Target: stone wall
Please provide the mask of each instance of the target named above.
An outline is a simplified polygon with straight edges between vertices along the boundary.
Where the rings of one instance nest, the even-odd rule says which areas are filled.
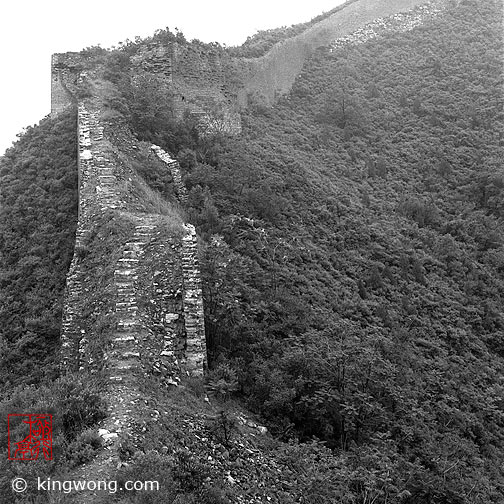
[[[58,65],[58,54],[52,55],[51,70],[51,115],[53,116],[67,108],[72,102],[71,94],[67,90],[65,84],[65,80],[62,69]]]
[[[198,119],[200,131],[204,134],[222,133],[237,134],[241,133],[241,119],[236,106],[238,92],[242,85],[236,74],[236,65],[222,48],[217,45],[213,47],[196,43],[184,45],[173,42],[167,46],[154,43],[144,46],[131,58],[133,72],[133,76],[145,73],[152,73],[166,83],[167,90],[171,91],[175,98],[175,112],[180,119],[186,111]]]
[[[114,438],[122,432],[131,432],[132,423],[140,404],[139,380],[144,376],[158,376],[162,383],[176,385],[182,374],[202,376],[206,362],[206,347],[201,286],[197,255],[197,240],[194,228],[185,227],[172,216],[150,213],[148,204],[132,194],[133,189],[146,185],[135,171],[122,161],[142,147],[122,123],[102,119],[101,102],[96,96],[80,102],[78,106],[78,126],[79,212],[74,255],[67,278],[61,338],[61,366],[63,371],[71,370],[94,374],[98,373],[109,383],[103,393],[110,407],[109,415],[101,426]],[[171,172],[180,202],[186,201],[187,192],[182,182],[178,163],[163,150],[152,146],[155,152]],[[101,246],[106,241],[111,253],[96,257],[90,247]],[[116,238],[110,238],[112,220],[123,228]]]
[[[306,60],[319,48],[333,44],[358,43],[366,39],[375,28],[383,32],[378,23],[385,23],[390,30],[410,29],[428,19],[431,13],[443,9],[449,0],[386,0],[355,0],[320,22],[311,26],[301,34],[278,43],[262,57],[249,59],[231,58],[222,47],[194,42],[186,45],[173,42],[166,46],[154,42],[142,47],[131,59],[133,75],[146,72],[161,76],[175,97],[177,114],[181,117],[186,110],[199,119],[203,133],[222,132],[232,134],[240,134],[241,122],[238,109],[247,105],[248,95],[257,95],[268,104],[273,104],[278,97],[290,91]],[[53,55],[52,70],[52,114],[56,113],[70,103],[76,77],[82,69],[82,57],[74,53]],[[425,10],[417,10],[411,17],[407,12],[426,4]],[[409,22],[404,22],[404,16],[409,16]]]
[[[78,109],[79,161],[79,216],[76,240],[76,248],[67,285],[67,300],[63,325],[62,342],[65,363],[75,358],[76,354],[81,353],[86,332],[83,321],[79,323],[72,300],[83,296],[82,286],[77,280],[83,264],[79,250],[86,247],[86,236],[92,233],[99,217],[108,211],[117,212],[134,223],[134,233],[124,247],[116,268],[116,284],[119,294],[115,311],[126,325],[131,322],[135,324],[147,319],[144,313],[138,313],[135,297],[132,292],[133,284],[125,285],[129,279],[128,274],[135,283],[138,279],[137,268],[145,250],[149,250],[151,258],[156,256],[158,264],[157,269],[164,270],[171,263],[170,271],[178,264],[180,269],[178,286],[172,285],[173,289],[182,291],[185,282],[194,290],[194,276],[199,276],[196,258],[191,259],[194,269],[192,273],[182,267],[185,256],[182,252],[187,241],[180,239],[185,231],[192,244],[195,239],[194,228],[181,229],[178,233],[165,224],[166,218],[162,215],[139,212],[137,206],[130,205],[128,195],[128,185],[121,182],[125,177],[131,182],[131,174],[119,174],[123,169],[113,158],[113,147],[104,132],[104,126],[100,120],[100,111],[81,102]],[[182,182],[178,162],[157,146],[152,146],[153,150],[171,171],[179,198],[183,203],[187,198],[187,191]],[[197,315],[190,313],[186,318],[190,320],[195,317],[199,320],[199,311]],[[170,251],[170,261],[166,256],[166,250]],[[147,282],[153,285],[151,276]],[[204,340],[204,332],[199,334]],[[200,320],[200,329],[204,326]],[[132,316],[126,320],[127,314]],[[187,272],[188,278],[183,277]],[[80,350],[75,351],[76,345]]]
[[[160,147],[152,144],[151,149],[161,161],[166,164],[172,176],[176,190],[177,195],[179,200],[183,203],[187,203],[188,196],[187,189],[183,183],[181,173],[180,166],[177,160],[173,159],[169,154]]]
[[[443,10],[443,6],[442,2],[436,1],[431,1],[425,4],[416,7],[412,10],[407,12],[401,12],[385,18],[379,18],[365,25],[349,35],[336,39],[331,45],[331,49],[342,47],[349,45],[363,44],[371,40],[385,35],[389,33],[405,32],[413,29],[438,16]]]
[[[320,22],[312,26],[300,34],[275,45],[267,54],[259,58],[248,60],[248,66],[244,80],[245,89],[244,94],[259,94],[268,104],[273,104],[278,97],[289,92],[296,78],[300,74],[305,62],[314,52],[318,48],[328,46],[335,40],[350,36],[378,18],[383,18],[407,12],[419,5],[426,4],[426,0],[388,0],[384,1],[370,0],[358,0],[347,5],[342,9]],[[435,0],[429,4],[442,6],[446,3],[445,0]]]
[[[76,103],[75,92],[77,82],[83,68],[82,59],[78,53],[65,53],[61,54],[53,54],[51,61],[51,115],[54,116],[72,104]]]
[[[215,46],[201,45],[197,43],[193,43],[189,45],[182,45],[175,43],[173,47],[173,74],[174,78],[184,82],[188,86],[197,89],[209,88],[219,90],[224,94],[230,92],[226,84],[230,77],[229,72],[233,71],[231,67],[231,59],[221,47]]]
[[[178,90],[175,96],[175,110],[178,117],[182,118],[186,112],[187,112],[198,120],[198,128],[201,134],[208,135],[223,133],[233,135],[237,135],[241,133],[241,118],[236,104],[226,99],[219,90],[211,89],[192,89],[186,86],[182,86],[178,85]]]
[[[142,373],[158,372],[173,380],[185,365],[191,373],[202,374],[205,363],[205,345],[202,300],[198,266],[196,236],[193,228],[187,227],[175,238],[161,216],[149,214],[140,201],[132,205],[128,187],[135,175],[122,169],[116,152],[124,142],[125,128],[121,129],[121,140],[115,147],[105,133],[98,100],[88,99],[79,105],[79,221],[76,239],[76,251],[68,277],[62,336],[62,357],[65,368],[99,369],[100,354],[90,340],[90,330],[80,312],[80,300],[85,297],[85,263],[81,254],[100,217],[107,212],[117,212],[132,224],[132,236],[124,242],[114,265],[115,306],[114,311],[118,325],[109,349],[104,350],[108,368],[113,375],[119,368]],[[297,36],[276,45],[262,58],[237,62],[230,59],[221,47],[173,44],[164,48],[154,44],[143,49],[131,60],[138,71],[161,74],[169,86],[180,93],[180,115],[186,107],[200,117],[203,130],[239,133],[240,129],[239,115],[234,111],[232,101],[237,99],[236,89],[241,85],[245,91],[261,90],[268,100],[289,89],[305,61],[316,47],[333,42],[333,48],[350,43],[361,43],[386,31],[410,29],[438,13],[444,4],[443,0],[426,3],[422,0],[390,0],[384,3],[373,0],[358,0]],[[72,103],[85,65],[80,54],[54,55],[52,62],[52,111],[56,113]],[[151,146],[157,157],[166,164],[171,173],[179,200],[183,203],[188,199],[178,163],[159,147]],[[126,356],[128,362],[118,363]]]
[[[206,343],[204,329],[204,320],[203,299],[201,285],[201,278],[198,259],[197,238],[194,226],[187,224],[185,227],[187,232],[182,239],[183,295],[186,335],[186,351],[185,353],[187,369],[194,375],[201,375],[206,366]]]
[[[88,273],[84,259],[88,245],[88,239],[99,219],[109,210],[121,208],[120,197],[112,163],[103,156],[100,144],[104,141],[103,134],[103,127],[98,124],[98,111],[90,111],[81,103],[78,108],[78,169],[79,203],[75,250],[67,278],[66,293],[63,316],[61,340],[62,350],[62,364],[65,369],[97,371],[100,366],[96,356],[91,356],[89,336],[91,329],[83,308],[86,295],[86,280]]]
[[[377,19],[391,27],[395,24],[398,30],[408,25],[402,24],[403,16],[416,7],[427,4],[425,11],[416,11],[416,20],[410,17],[410,29],[426,20],[431,12],[442,8],[448,0],[386,0],[354,0],[320,22],[311,26],[302,33],[276,44],[262,57],[249,59],[233,58],[221,47],[195,43],[184,45],[173,42],[167,47],[154,44],[143,49],[133,58],[136,68],[166,76],[177,99],[177,111],[180,117],[186,109],[201,120],[202,129],[207,132],[220,131],[237,135],[241,130],[238,109],[246,106],[250,95],[254,95],[268,104],[273,104],[280,96],[289,92],[306,61],[318,48],[331,45],[335,40],[356,42],[364,37],[370,23],[377,27]],[[391,15],[393,22],[385,21]]]
[[[60,366],[63,372],[70,370],[77,371],[83,368],[84,353],[87,346],[86,341],[86,327],[83,323],[79,306],[79,301],[83,295],[83,291],[81,278],[83,273],[80,267],[79,255],[78,251],[83,249],[83,231],[77,229],[74,255],[66,279],[65,300],[62,317],[61,340],[61,353]]]
[[[172,82],[172,72],[173,46],[166,47],[161,45],[153,44],[141,48],[141,50],[131,58],[132,66],[139,70],[164,76],[168,82]]]
[[[169,226],[167,222],[160,220],[150,242],[145,248],[143,259],[138,269],[139,279],[137,285],[137,294],[139,306],[141,310],[143,324],[145,328],[140,347],[140,359],[143,372],[158,376],[168,383],[177,383],[180,377],[180,371],[186,369],[185,363],[187,332],[185,321],[185,308],[183,302],[183,276],[181,254],[182,242],[177,236],[167,241],[165,229]]]

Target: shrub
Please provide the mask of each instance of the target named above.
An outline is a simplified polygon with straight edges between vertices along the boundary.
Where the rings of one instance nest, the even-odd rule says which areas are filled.
[[[173,464],[168,457],[161,455],[153,450],[146,453],[138,453],[135,457],[132,464],[121,469],[116,476],[119,488],[125,488],[126,481],[154,481],[159,483],[159,491],[123,491],[117,493],[121,496],[127,497],[127,502],[132,502],[136,504],[171,504],[176,498],[178,485],[173,478]]]
[[[219,398],[225,400],[229,398],[231,394],[238,390],[238,379],[236,371],[227,363],[220,363],[216,368],[209,372],[208,377],[208,389]]]
[[[132,441],[127,435],[121,434],[119,438],[118,455],[120,460],[123,462],[130,460],[134,457],[136,450]]]
[[[88,429],[87,430],[78,435],[76,439],[67,445],[66,454],[66,461],[71,468],[81,465],[93,459],[96,453],[102,447],[102,439],[94,429]]]
[[[426,203],[415,198],[409,198],[401,202],[399,206],[399,213],[413,220],[421,227],[425,227],[427,226],[434,227],[438,220],[438,212],[436,206],[430,203]]]
[[[174,460],[173,475],[174,480],[179,484],[180,488],[183,492],[191,492],[199,490],[203,487],[203,482],[209,475],[209,468],[203,463],[199,459],[196,455],[188,450],[180,449],[175,452]]]
[[[236,420],[229,415],[226,411],[222,410],[217,417],[213,419],[208,423],[207,427],[209,431],[216,440],[216,441],[225,446],[229,447],[233,438],[237,431],[237,427]]]
[[[199,504],[229,504],[229,500],[221,489],[213,487],[205,487],[198,496],[199,500],[198,501]]]
[[[77,434],[84,429],[96,424],[107,416],[107,412],[106,403],[95,388],[95,385],[79,378],[69,376],[65,376],[59,380],[56,386],[57,402],[56,406],[62,422],[63,433],[67,439],[72,439],[76,438]]]

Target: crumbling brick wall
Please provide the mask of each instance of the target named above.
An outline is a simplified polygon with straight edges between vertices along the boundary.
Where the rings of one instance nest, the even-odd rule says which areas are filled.
[[[108,145],[96,100],[89,99],[79,107],[79,221],[76,239],[76,253],[69,272],[62,339],[63,361],[67,366],[73,359],[74,367],[96,366],[100,356],[90,341],[86,321],[79,317],[79,300],[86,296],[82,279],[86,276],[80,256],[86,245],[86,239],[104,212],[121,212],[132,222],[132,236],[121,244],[122,250],[117,259],[115,283],[118,299],[114,312],[123,319],[123,334],[117,338],[119,347],[129,340],[132,348],[124,349],[136,369],[148,372],[155,368],[173,380],[176,375],[175,368],[183,363],[191,373],[202,374],[206,357],[202,300],[197,257],[197,243],[194,228],[187,227],[180,237],[164,235],[162,216],[147,215],[140,202],[132,207],[127,192],[127,182],[131,174],[123,173]],[[436,14],[444,4],[444,0],[390,0],[386,3],[373,0],[358,0],[297,36],[273,47],[264,57],[245,61],[233,61],[221,47],[197,44],[183,45],[172,43],[167,48],[152,44],[142,49],[132,59],[133,69],[162,75],[167,85],[180,94],[180,114],[187,106],[192,113],[200,115],[202,127],[208,132],[218,130],[236,133],[240,131],[239,114],[232,108],[240,93],[259,90],[269,99],[289,89],[313,49],[337,39],[333,47],[349,43],[359,43],[390,29],[407,29]],[[70,53],[52,56],[52,112],[57,113],[75,101],[82,71],[85,67],[81,54]],[[179,164],[160,148],[153,146],[153,150],[171,172],[179,200],[184,203],[188,196],[180,175]],[[110,368],[118,354],[112,341],[112,354],[104,354]],[[128,324],[138,332],[134,337],[125,329]],[[119,151],[125,135],[123,127],[117,147]],[[171,272],[171,278],[165,276],[165,270]],[[163,295],[165,287],[172,294]],[[131,283],[125,279],[131,273]]]

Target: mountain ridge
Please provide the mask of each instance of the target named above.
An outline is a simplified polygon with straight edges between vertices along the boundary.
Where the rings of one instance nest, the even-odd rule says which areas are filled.
[[[73,502],[213,502],[311,502],[422,504],[500,504],[504,483],[500,466],[504,445],[502,314],[503,283],[502,190],[502,127],[500,2],[449,2],[444,9],[369,25],[309,54],[289,93],[275,96],[274,104],[250,97],[250,107],[237,110],[232,107],[239,85],[228,78],[227,58],[221,48],[183,42],[165,31],[154,45],[107,53],[94,49],[55,69],[52,76],[67,81],[80,103],[79,122],[84,133],[87,115],[94,124],[80,140],[81,221],[91,211],[90,231],[74,251],[82,270],[82,307],[75,305],[93,341],[88,342],[89,373],[69,373],[49,388],[15,391],[1,406],[4,412],[18,405],[53,405],[67,426],[56,444],[62,459],[71,462],[69,476],[102,474],[162,480],[162,494],[73,495]],[[205,332],[195,339],[209,351],[206,377],[188,376],[183,363],[191,360],[184,291],[193,289],[182,277],[189,270],[203,291],[189,301],[203,301]],[[103,366],[124,357],[139,369],[109,395],[109,416],[105,419]],[[108,353],[107,341],[116,337],[129,344],[132,335],[138,344],[124,356],[116,349]],[[184,235],[201,271],[181,259]],[[240,116],[240,132],[226,127],[226,107]],[[21,172],[33,161],[13,152],[11,163]],[[198,254],[193,232],[181,226],[189,221],[199,235]],[[409,22],[418,15],[425,23],[408,31]],[[174,71],[200,61],[186,76]],[[249,419],[238,400],[262,419]],[[172,52],[159,49],[162,40],[175,44]],[[54,113],[52,125],[71,111]],[[12,466],[0,482],[5,491]],[[206,81],[213,91],[200,94]],[[38,264],[32,257],[22,267]],[[198,356],[197,371],[205,367]]]

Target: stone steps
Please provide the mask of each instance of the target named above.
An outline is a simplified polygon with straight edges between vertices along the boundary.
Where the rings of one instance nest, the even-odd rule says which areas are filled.
[[[131,369],[125,370],[110,370],[109,382],[114,383],[119,383],[123,384],[130,383],[135,389],[138,378],[132,374]],[[117,408],[111,407],[112,413],[116,419],[119,415],[119,412]],[[123,420],[120,424],[124,424]],[[123,426],[120,427],[122,430]]]
[[[116,310],[116,313],[124,315],[136,315],[138,309],[136,305],[132,305],[128,303],[125,302],[120,304],[124,306],[118,306]]]
[[[139,258],[133,258],[125,257],[127,258],[122,258],[118,260],[119,265],[124,265],[125,268],[132,268],[137,266],[139,262]]]
[[[111,209],[116,209],[121,207],[120,196],[117,179],[114,175],[114,163],[103,154],[103,150],[100,145],[104,138],[104,128],[100,123],[100,117],[98,112],[91,112],[81,103],[79,106],[78,120],[79,126],[79,154],[81,161],[81,168],[86,173],[81,173],[81,185],[87,185],[88,182],[96,177],[96,193],[98,197],[98,204],[102,210]]]
[[[122,254],[124,259],[137,259],[138,257],[138,250],[136,250],[133,248],[127,248],[129,249],[125,249]]]
[[[144,241],[135,240],[127,243],[126,244],[125,249],[128,251],[134,251],[141,252],[142,247],[147,243]]]
[[[119,268],[121,269],[116,269],[114,273],[118,280],[119,279],[130,280],[134,280],[138,278],[138,276],[136,273],[136,268]]]
[[[130,332],[134,330],[140,329],[140,327],[139,323],[135,320],[119,320],[117,324],[117,330],[119,331]]]
[[[152,239],[157,228],[157,218],[140,216],[130,240],[125,245],[121,257],[118,259],[114,273],[114,279],[117,291],[116,305],[117,329],[111,341],[111,348],[108,353],[108,365],[110,372],[110,381],[115,382],[134,381],[136,375],[140,369],[140,356],[138,350],[138,336],[143,326],[142,322],[138,317],[138,310],[135,284],[138,279],[138,270],[145,247]]]
[[[132,289],[128,289],[126,290],[122,289],[117,291],[117,296],[118,302],[126,302],[130,303],[135,302],[135,291]]]
[[[114,175],[110,175],[104,174],[101,172],[105,170],[105,168],[102,168],[99,173],[98,175],[98,179],[102,182],[109,182],[113,184],[117,183],[117,179]],[[109,167],[108,170],[111,170]]]
[[[122,332],[116,332],[112,340],[115,346],[115,344],[120,345],[128,343],[129,344],[136,341],[136,339],[132,332],[120,333]]]
[[[129,288],[131,288],[131,284],[128,282],[122,282],[116,281],[115,283],[118,290],[126,290]]]
[[[109,355],[109,359],[114,359],[114,369],[122,369],[126,366],[128,369],[133,367],[137,368],[140,355],[134,348],[126,350],[124,348],[120,350],[115,347],[110,351]],[[112,366],[109,367],[112,368]]]
[[[134,289],[130,288],[121,288],[117,290],[118,298],[119,299],[126,299],[129,301],[133,301],[135,297],[135,293]]]
[[[140,229],[153,229],[157,227],[157,224],[153,223],[151,224],[142,224],[135,226],[135,229],[139,230]]]
[[[106,166],[108,167],[101,167],[100,170],[99,175],[103,177],[104,176],[114,176],[114,168],[110,167]]]

